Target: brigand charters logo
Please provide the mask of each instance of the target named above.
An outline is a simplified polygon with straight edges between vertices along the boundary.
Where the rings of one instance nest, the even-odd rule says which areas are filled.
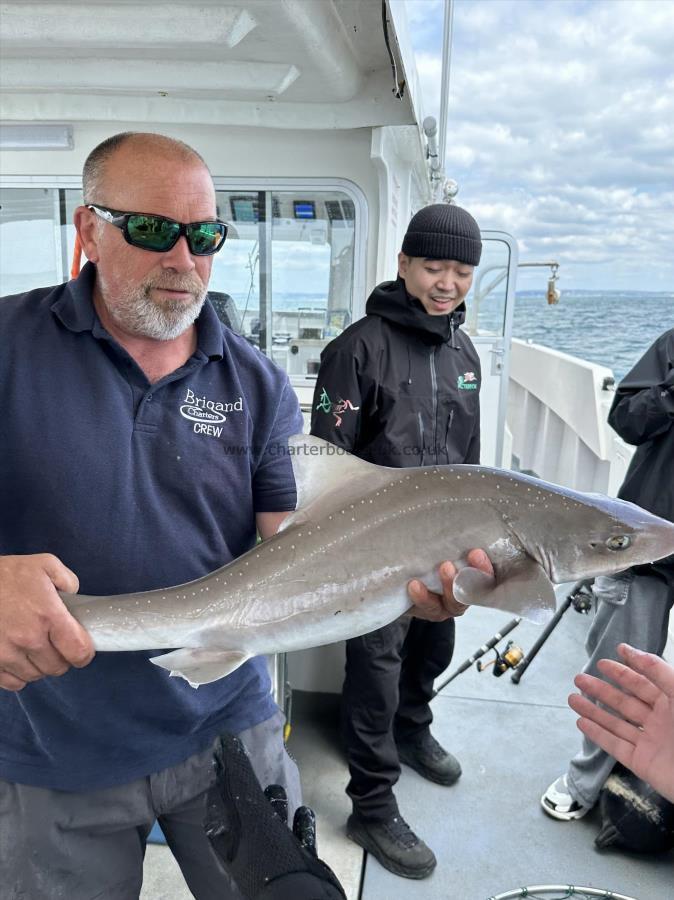
[[[193,423],[193,432],[199,434],[205,434],[215,437],[220,437],[222,433],[222,425],[227,419],[227,413],[243,411],[243,404],[241,395],[235,402],[222,402],[210,400],[203,396],[196,395],[191,389],[187,388],[184,400],[180,408],[180,412],[183,417]]]

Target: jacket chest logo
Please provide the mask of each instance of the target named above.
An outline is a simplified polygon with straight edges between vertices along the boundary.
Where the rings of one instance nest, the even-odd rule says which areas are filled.
[[[477,378],[474,372],[470,371],[458,376],[457,381],[457,388],[461,390],[478,390],[478,385]]]

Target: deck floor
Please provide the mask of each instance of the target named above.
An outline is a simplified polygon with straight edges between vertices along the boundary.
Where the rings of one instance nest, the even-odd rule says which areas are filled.
[[[462,761],[463,778],[448,789],[429,783],[405,766],[396,791],[402,814],[435,851],[439,866],[430,878],[419,882],[404,880],[387,872],[371,856],[353,855],[352,845],[342,833],[349,806],[343,794],[347,774],[337,748],[336,713],[323,701],[323,718],[316,717],[316,701],[297,697],[291,746],[300,763],[306,800],[314,805],[325,833],[322,851],[349,888],[350,900],[389,900],[393,897],[429,900],[485,900],[491,895],[525,885],[550,883],[579,884],[612,890],[643,900],[667,900],[674,897],[674,853],[652,857],[596,849],[593,842],[600,826],[598,809],[577,822],[558,822],[547,817],[539,806],[541,792],[561,773],[581,742],[574,715],[565,702],[574,676],[585,660],[583,645],[590,618],[569,610],[519,683],[514,686],[508,673],[496,679],[489,670],[478,674],[474,666],[456,679],[434,701],[434,734]],[[453,669],[510,620],[508,614],[474,608],[459,623]],[[538,627],[524,621],[507,637],[527,650],[541,631]]]
[[[584,662],[583,642],[590,619],[570,609],[518,686],[511,683],[508,672],[499,679],[471,668],[448,686],[434,702],[434,733],[463,762],[462,780],[450,788],[433,785],[405,767],[396,791],[402,814],[435,851],[439,866],[430,878],[416,883],[390,874],[345,837],[344,824],[351,805],[343,791],[348,777],[338,740],[336,696],[297,692],[294,698],[293,727],[289,748],[300,764],[305,800],[315,808],[319,824],[319,851],[344,883],[350,900],[389,900],[393,897],[429,900],[484,900],[494,894],[525,885],[548,883],[580,884],[608,889],[642,900],[669,900],[674,897],[674,853],[651,857],[595,849],[593,841],[599,829],[598,811],[577,822],[556,822],[545,815],[539,806],[540,793],[562,772],[581,739],[566,701],[574,675]],[[166,847],[149,846],[143,900],[188,900],[190,896]],[[510,620],[507,614],[473,608],[459,623],[453,669]],[[508,637],[527,650],[541,629],[523,621]]]

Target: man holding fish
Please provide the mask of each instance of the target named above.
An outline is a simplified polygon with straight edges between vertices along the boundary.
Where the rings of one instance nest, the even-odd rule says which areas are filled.
[[[91,635],[68,611],[59,594],[81,591],[96,596],[161,589],[205,576],[254,547],[257,532],[268,540],[295,504],[296,492],[289,456],[275,451],[303,427],[298,404],[284,373],[220,323],[206,297],[213,256],[224,244],[228,226],[218,218],[213,182],[204,161],[191,147],[159,135],[128,133],[108,139],[90,154],[84,169],[84,204],[75,210],[75,227],[89,261],[75,281],[2,300],[0,307],[3,460],[0,472],[0,846],[1,889],[13,897],[86,899],[95,896],[136,898],[140,889],[145,840],[157,816],[194,896],[206,900],[240,896],[214,855],[203,831],[206,797],[213,780],[211,757],[220,733],[238,734],[262,784],[283,783],[292,809],[299,801],[298,772],[282,746],[283,717],[272,699],[265,659],[247,657],[230,676],[196,689],[148,661],[156,644],[140,642],[143,651],[95,653]],[[453,566],[444,564],[439,594],[418,582],[410,589],[415,615],[439,621],[464,610],[452,597]],[[248,455],[225,453],[221,441],[200,427],[199,412],[227,407],[227,442],[249,449]],[[108,600],[109,620],[122,637],[133,632],[145,600],[135,599],[128,613]],[[472,564],[489,572],[489,560],[478,550]]]

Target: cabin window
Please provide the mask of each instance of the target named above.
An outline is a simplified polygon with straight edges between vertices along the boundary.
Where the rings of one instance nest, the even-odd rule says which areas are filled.
[[[354,258],[356,211],[355,201],[344,192],[311,188],[271,191],[219,190],[217,196],[220,216],[231,224],[227,243],[215,260],[211,282],[211,295],[226,317],[229,309],[230,324],[281,366],[297,381],[316,376],[322,348],[351,322],[354,290]]]
[[[81,192],[72,190],[49,188],[1,188],[0,193],[0,296],[24,292],[39,287],[52,285],[68,280],[74,243],[74,228],[72,224],[72,210],[81,200]]]

